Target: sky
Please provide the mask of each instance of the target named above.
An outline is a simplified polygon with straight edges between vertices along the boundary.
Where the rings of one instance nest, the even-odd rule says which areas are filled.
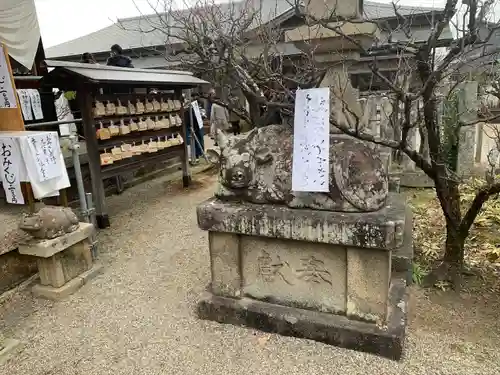
[[[39,0],[35,0],[42,37],[45,48],[49,47],[83,36],[112,24],[118,18],[122,18],[138,16],[144,14],[152,13],[151,6],[157,4],[158,0]],[[400,5],[413,5],[417,2],[419,6],[439,7],[444,5],[445,0],[399,0]],[[177,0],[179,5],[190,0]],[[389,0],[375,0],[379,2],[389,3]]]

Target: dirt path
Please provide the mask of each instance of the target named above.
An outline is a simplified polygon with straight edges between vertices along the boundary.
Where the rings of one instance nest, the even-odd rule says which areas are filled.
[[[0,328],[8,336],[22,340],[25,344],[20,353],[0,368],[0,374],[18,375],[127,374],[239,374],[309,374],[374,374],[378,375],[393,374],[417,375],[428,374],[472,375],[500,373],[500,325],[497,320],[500,310],[500,294],[486,291],[478,297],[435,292],[428,295],[420,290],[413,290],[408,342],[404,360],[398,363],[370,355],[337,348],[310,341],[265,334],[253,330],[198,320],[194,314],[197,300],[209,281],[209,264],[206,234],[197,228],[194,206],[212,194],[214,176],[198,176],[195,188],[185,191],[159,180],[137,186],[110,200],[112,228],[100,234],[101,260],[105,267],[104,273],[66,301],[55,303],[33,299],[27,291],[0,307]]]

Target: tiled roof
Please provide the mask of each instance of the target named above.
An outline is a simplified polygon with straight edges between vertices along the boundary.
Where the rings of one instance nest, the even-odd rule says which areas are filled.
[[[166,17],[163,13],[160,20],[159,15],[142,16],[123,19],[114,24],[92,33],[67,42],[45,49],[46,58],[56,58],[79,55],[85,52],[97,53],[108,51],[111,45],[118,44],[125,49],[158,46],[166,43],[166,37],[164,33],[155,29],[151,25],[166,24]],[[266,23],[291,9],[291,0],[255,0],[259,7],[261,16],[260,23]],[[385,4],[369,1],[364,1],[364,18],[369,19],[377,19],[394,17],[394,11],[391,4]],[[440,11],[440,9],[402,6],[397,9],[402,15],[407,16],[414,14],[435,11]],[[226,8],[235,11],[244,4],[243,0],[219,5],[222,11]]]
[[[49,73],[49,77],[58,75],[62,71],[68,72],[95,82],[105,82],[109,83],[114,82],[146,83],[148,84],[152,83],[166,85],[174,85],[190,87],[194,87],[201,84],[207,84],[208,82],[195,77],[190,73],[184,71],[168,70],[157,70],[147,69],[127,68],[94,64],[46,60],[48,67],[56,68]]]
[[[373,20],[380,19],[396,17],[393,6],[391,3],[381,3],[370,1],[364,1],[364,18],[368,20]],[[397,10],[402,16],[410,16],[416,14],[429,13],[433,11],[442,11],[442,8],[419,7],[395,5]]]

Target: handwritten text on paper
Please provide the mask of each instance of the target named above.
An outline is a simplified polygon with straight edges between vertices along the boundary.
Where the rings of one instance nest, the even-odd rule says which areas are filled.
[[[28,142],[31,153],[34,159],[38,177],[40,182],[46,181],[50,179],[58,177],[62,175],[62,168],[64,167],[61,162],[60,153],[61,153],[58,138],[56,132],[46,132],[28,136]]]
[[[14,204],[24,204],[24,200],[21,188],[19,170],[20,170],[21,154],[19,147],[15,139],[8,137],[0,138],[0,160],[1,180],[5,193],[7,202]]]
[[[294,124],[294,140],[292,174],[292,190],[300,192],[329,192],[329,150],[330,146],[329,137],[330,91],[328,87],[303,90],[297,90],[296,94]]]
[[[0,108],[17,108],[17,103],[15,94],[11,79],[11,78],[7,61],[5,51],[0,44]]]

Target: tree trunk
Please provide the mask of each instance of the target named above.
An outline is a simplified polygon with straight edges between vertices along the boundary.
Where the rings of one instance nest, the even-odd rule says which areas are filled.
[[[462,219],[460,208],[460,197],[457,182],[450,180],[442,179],[436,182],[436,192],[445,216],[446,226],[446,230],[445,253],[441,263],[437,268],[430,272],[425,281],[427,285],[432,286],[439,282],[450,282],[456,289],[460,288],[460,281],[464,258],[464,245],[467,234],[460,233],[460,224]]]
[[[464,259],[464,247],[465,237],[459,232],[457,226],[460,224],[453,223],[447,223],[446,227],[446,231],[445,254],[443,260],[446,263],[460,269],[462,268]]]
[[[460,224],[462,219],[460,205],[460,196],[458,182],[448,179],[445,183],[444,189],[439,189],[438,196],[445,215],[446,227],[446,236],[444,262],[461,268],[463,261],[464,254],[463,249],[465,237],[460,231]]]

